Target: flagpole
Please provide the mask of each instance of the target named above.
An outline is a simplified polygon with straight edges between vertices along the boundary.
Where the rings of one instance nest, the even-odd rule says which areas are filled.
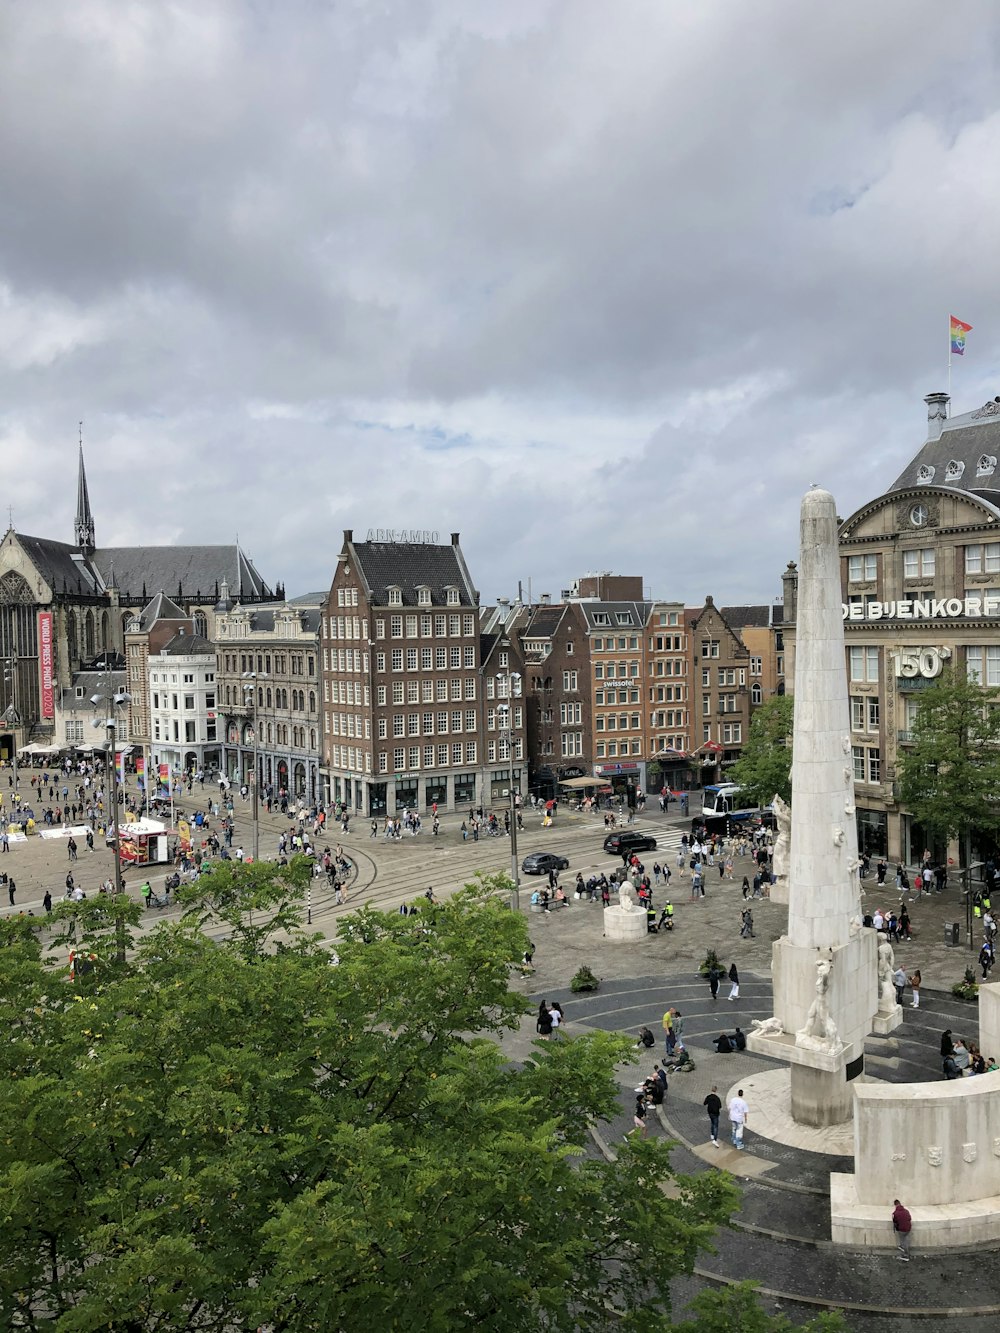
[[[948,351],[947,374],[947,389],[949,401],[948,406],[948,411],[950,416],[950,404],[952,388],[952,361],[953,357],[951,343],[951,318],[949,315],[948,326]]]

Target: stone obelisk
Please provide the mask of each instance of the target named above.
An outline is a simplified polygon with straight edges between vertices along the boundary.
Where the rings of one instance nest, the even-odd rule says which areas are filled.
[[[833,495],[815,487],[803,497],[800,522],[800,555],[795,650],[792,789],[787,932],[773,946],[774,1017],[769,1030],[748,1036],[748,1048],[791,1063],[791,1113],[796,1121],[817,1127],[849,1120],[852,1107],[850,1081],[862,1071],[864,1045],[878,1003],[875,932],[861,927],[857,842],[836,512]]]

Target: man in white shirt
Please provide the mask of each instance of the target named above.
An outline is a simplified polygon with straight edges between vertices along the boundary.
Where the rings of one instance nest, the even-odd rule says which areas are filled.
[[[884,927],[884,918],[880,908],[876,908],[873,918],[873,926],[878,932]]]
[[[731,1139],[733,1146],[740,1150],[744,1149],[743,1135],[748,1116],[748,1105],[743,1097],[743,1090],[739,1089],[736,1097],[732,1098],[728,1105],[729,1117],[731,1124]]]

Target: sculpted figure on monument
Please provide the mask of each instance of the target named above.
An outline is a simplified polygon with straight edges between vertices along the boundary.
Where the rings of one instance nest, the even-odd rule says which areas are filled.
[[[630,911],[634,910],[636,905],[633,887],[629,881],[625,881],[620,885],[619,900],[619,905],[622,910],[626,911]]]
[[[782,1020],[775,1016],[763,1020],[752,1019],[752,1026],[755,1033],[766,1034],[782,1035],[784,1030]]]
[[[790,848],[791,816],[790,807],[777,792],[771,801],[778,829],[778,835],[775,841],[772,854],[772,868],[776,879],[780,881],[787,878]]]
[[[835,1047],[839,1041],[836,1025],[830,1014],[828,995],[833,964],[830,958],[819,958],[816,964],[817,979],[815,984],[816,996],[810,1007],[805,1025],[796,1035],[796,1045],[830,1048]]]
[[[892,1010],[897,1006],[896,991],[892,978],[895,968],[893,948],[889,942],[879,943],[878,957],[879,1007],[884,1011]]]

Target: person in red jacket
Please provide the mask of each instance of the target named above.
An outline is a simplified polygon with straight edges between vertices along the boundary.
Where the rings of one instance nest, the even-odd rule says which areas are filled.
[[[897,1258],[909,1262],[909,1250],[912,1222],[911,1215],[898,1199],[895,1199],[892,1220],[895,1234],[898,1253]]]

